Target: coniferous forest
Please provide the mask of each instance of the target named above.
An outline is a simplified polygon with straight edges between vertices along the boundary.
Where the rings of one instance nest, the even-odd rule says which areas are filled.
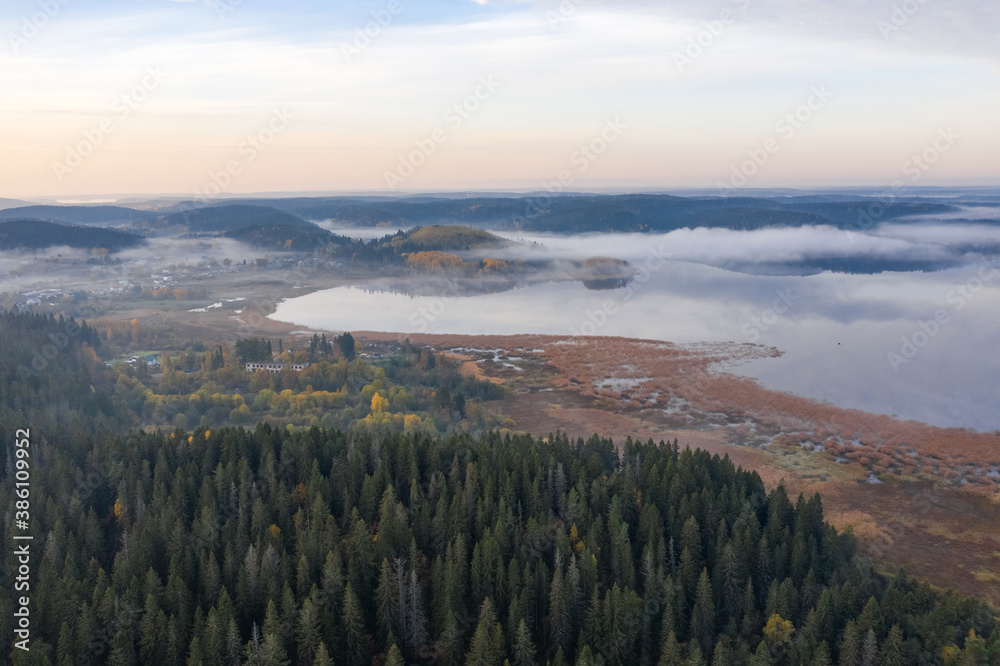
[[[77,664],[505,664],[818,664],[997,663],[1000,638],[992,611],[982,603],[908,580],[903,573],[885,580],[854,556],[854,539],[824,524],[820,497],[790,499],[781,486],[767,494],[759,477],[705,452],[628,441],[620,452],[610,440],[456,435],[437,439],[395,433],[304,430],[293,434],[263,426],[168,436],[135,432],[111,438],[80,436],[36,442],[33,450],[36,552],[30,663]],[[12,644],[12,588],[5,583],[0,615],[4,641]],[[12,505],[10,484],[4,483],[4,505]]]
[[[854,538],[825,524],[820,496],[790,498],[782,485],[767,492],[758,474],[734,467],[730,460],[666,443],[570,439],[559,433],[541,439],[493,431],[436,435],[376,421],[339,429],[258,426],[141,431],[114,427],[114,406],[102,404],[99,390],[62,385],[62,368],[75,368],[77,353],[87,354],[93,331],[73,322],[7,316],[4,325],[36,336],[70,327],[53,367],[18,376],[18,391],[4,390],[0,495],[4,541],[14,543],[15,428],[30,428],[31,650],[10,649],[14,643],[17,564],[12,547],[5,548],[0,589],[0,630],[5,664],[334,664],[351,666],[393,664],[554,665],[791,664],[795,665],[1000,664],[1000,636],[994,610],[982,602],[909,579],[903,572],[883,577],[855,553]],[[71,417],[44,431],[30,421],[42,413],[29,408],[39,390]]]

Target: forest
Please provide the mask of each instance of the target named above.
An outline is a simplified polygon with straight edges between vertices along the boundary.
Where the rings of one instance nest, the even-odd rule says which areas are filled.
[[[12,663],[91,664],[518,664],[1000,664],[1000,633],[992,610],[981,602],[931,588],[899,574],[883,579],[854,555],[854,538],[825,524],[820,496],[791,500],[781,485],[767,494],[759,477],[715,456],[671,445],[600,439],[570,441],[558,433],[542,440],[494,433],[436,438],[372,428],[288,431],[262,426],[164,434],[133,431],[113,437],[32,433],[35,572],[31,585],[33,649],[11,653]],[[12,644],[12,590],[5,585],[0,600],[0,637]],[[0,501],[12,504],[10,484],[4,483]]]
[[[387,198],[371,197],[302,198],[247,200],[243,203],[260,203],[311,219],[332,219],[345,224],[413,226],[426,225],[471,225],[485,228],[559,233],[606,232],[663,232],[700,226],[748,230],[779,226],[830,225],[846,229],[864,228],[864,214],[873,203],[862,196],[785,196],[763,197],[737,196],[676,196],[661,194],[598,195],[542,193],[522,196],[446,198],[442,197]],[[955,211],[955,207],[927,198],[898,199],[878,213],[878,220],[885,221],[904,216]]]
[[[0,634],[10,664],[323,664],[640,665],[1000,665],[1000,632],[995,611],[982,601],[915,581],[901,571],[885,577],[855,552],[855,537],[825,523],[821,496],[790,498],[781,484],[768,493],[760,477],[722,457],[668,443],[575,439],[557,433],[541,438],[478,427],[465,432],[454,424],[473,400],[448,392],[440,374],[445,360],[408,346],[381,363],[341,358],[346,345],[316,337],[301,357],[315,358],[316,376],[258,373],[243,380],[221,347],[204,351],[197,374],[173,370],[176,394],[127,388],[143,380],[97,361],[104,335],[84,322],[0,312],[4,353],[0,359],[0,504],[14,508],[14,432],[30,430],[32,570],[30,579],[31,651],[13,649],[15,553],[5,548],[0,576]],[[201,410],[197,427],[167,420],[144,430],[129,426],[142,414],[122,396],[176,395],[193,408],[182,382],[260,382],[258,396],[336,416],[332,427],[321,419],[295,427],[279,419],[228,427],[230,408]],[[449,426],[438,431],[396,420],[388,405],[421,385],[436,392],[429,405]],[[344,382],[345,395],[327,406],[314,402],[323,382]],[[0,521],[7,544],[16,531],[11,508]]]
[[[115,229],[84,227],[34,219],[0,220],[0,250],[25,249],[40,249],[58,245],[86,249],[99,248],[111,252],[138,245],[144,242],[142,237],[132,233]]]

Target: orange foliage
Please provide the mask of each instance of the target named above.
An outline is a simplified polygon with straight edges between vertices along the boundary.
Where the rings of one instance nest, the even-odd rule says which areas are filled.
[[[486,273],[496,273],[505,272],[508,268],[508,264],[506,261],[487,258],[482,261],[483,266],[481,272]]]
[[[456,255],[450,253],[438,251],[421,251],[421,252],[406,254],[408,266],[422,270],[439,273],[447,271],[464,269],[468,265],[461,258]]]

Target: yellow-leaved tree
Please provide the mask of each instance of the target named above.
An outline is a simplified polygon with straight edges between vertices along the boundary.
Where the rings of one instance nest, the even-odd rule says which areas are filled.
[[[794,629],[794,625],[790,620],[786,620],[778,614],[773,614],[769,619],[763,631],[771,647],[776,647],[784,644],[790,642]]]
[[[371,402],[371,413],[378,415],[389,410],[389,400],[381,396],[377,391],[373,396]]]

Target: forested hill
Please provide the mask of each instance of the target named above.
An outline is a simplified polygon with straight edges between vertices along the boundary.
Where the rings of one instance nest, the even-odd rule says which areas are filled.
[[[130,423],[127,413],[112,401],[110,393],[114,381],[111,371],[97,357],[95,351],[101,345],[100,336],[85,323],[59,317],[0,311],[0,433],[6,445],[13,437],[13,430],[34,424],[92,432],[103,425],[118,430],[120,423]]]
[[[295,226],[284,224],[275,224],[236,228],[222,233],[221,235],[248,243],[256,247],[287,251],[304,251],[327,248],[331,246],[351,245],[350,239],[336,235],[315,225],[303,226]]]
[[[110,227],[139,225],[152,219],[154,215],[148,212],[119,206],[31,205],[0,210],[0,219],[44,219],[67,224]]]
[[[719,196],[684,197],[661,194],[595,195],[553,195],[542,193],[533,195],[505,196],[381,198],[344,197],[249,200],[245,203],[263,203],[291,214],[314,219],[330,219],[344,224],[414,226],[439,225],[472,225],[487,228],[564,233],[602,232],[666,232],[682,228],[713,227],[750,230],[768,227],[780,227],[824,224],[846,229],[863,229],[901,216],[953,212],[956,207],[930,199],[894,200],[887,207],[884,201],[877,198],[832,196],[773,197]],[[874,216],[864,217],[871,210]]]
[[[160,216],[154,224],[161,227],[184,227],[192,233],[217,233],[252,227],[280,225],[313,230],[319,227],[298,217],[267,206],[259,205],[238,205],[234,204],[213,206],[184,210]]]
[[[23,249],[41,249],[57,246],[66,246],[83,249],[100,248],[113,252],[145,242],[141,236],[124,231],[113,229],[68,225],[44,220],[30,219],[0,220],[0,250]]]
[[[782,486],[767,494],[759,477],[705,452],[627,441],[620,452],[610,440],[569,441],[560,434],[542,440],[494,433],[436,438],[368,429],[287,431],[262,425],[251,431],[240,429],[70,438],[33,431],[31,637],[33,663],[184,664],[434,664],[486,666],[545,664],[667,666],[685,664],[997,664],[1000,637],[992,611],[983,604],[897,576],[885,581],[854,556],[854,539],[824,523],[820,497],[790,501]],[[0,641],[12,645],[12,586],[0,585]],[[4,454],[0,502],[12,507],[11,456]],[[2,536],[10,543],[9,513]]]

